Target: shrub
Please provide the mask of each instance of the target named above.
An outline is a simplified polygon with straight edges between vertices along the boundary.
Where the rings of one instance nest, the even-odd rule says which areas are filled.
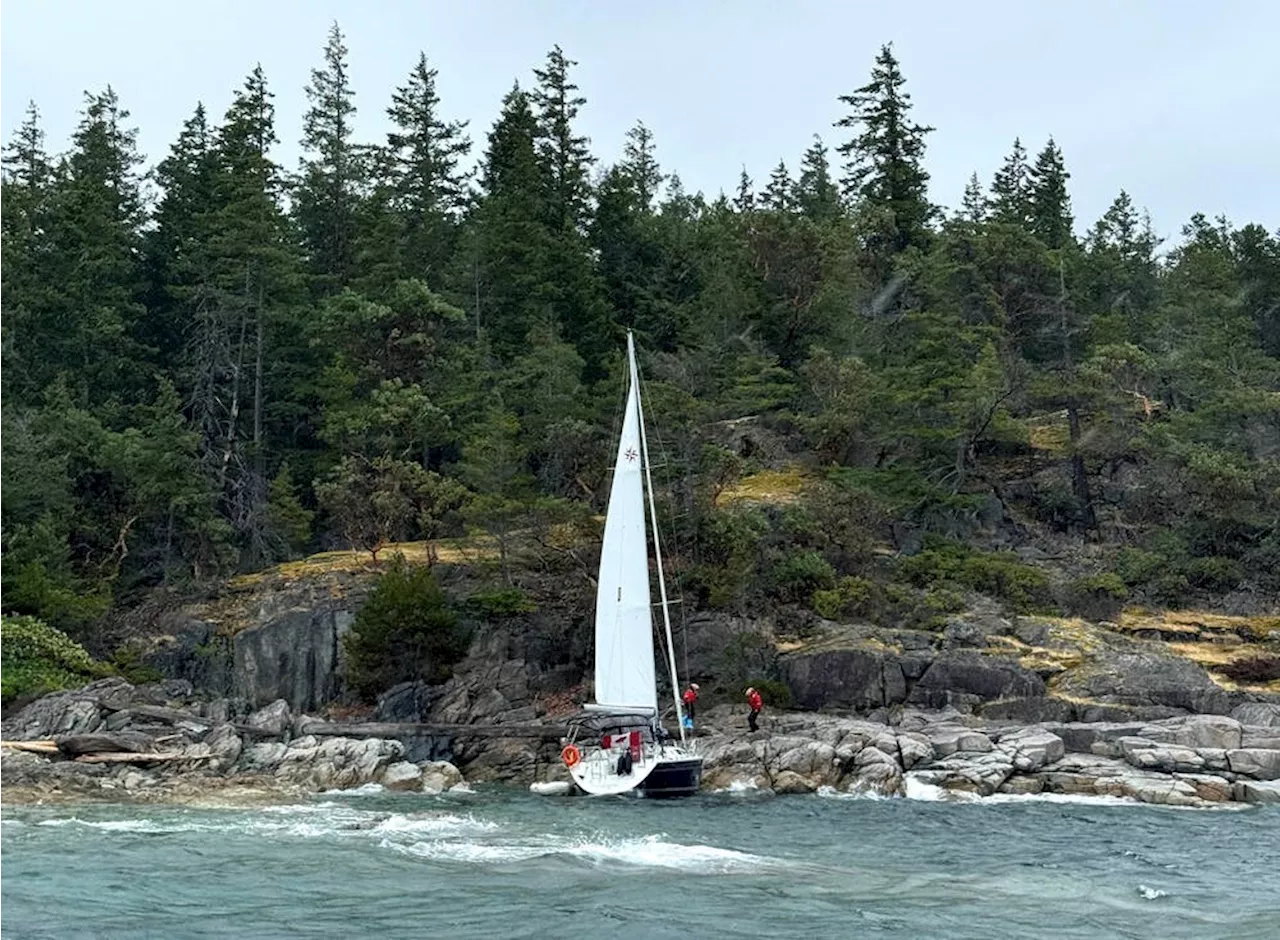
[[[1211,556],[1192,559],[1186,567],[1187,579],[1192,586],[1208,591],[1218,593],[1229,591],[1236,587],[1245,576],[1240,564],[1233,559],[1219,556]]]
[[[877,583],[865,578],[848,576],[840,579],[833,588],[816,590],[813,595],[813,608],[819,615],[828,620],[839,620],[845,618],[874,618],[881,604],[881,592]]]
[[[833,567],[816,550],[789,554],[774,568],[774,582],[777,594],[785,600],[800,601],[812,598],[815,591],[829,589],[835,585],[836,573]]]
[[[1130,586],[1136,586],[1146,584],[1158,576],[1169,564],[1168,558],[1163,554],[1134,547],[1126,547],[1119,552],[1116,559],[1115,568],[1117,576]]]
[[[430,682],[441,682],[449,676],[452,666],[467,653],[469,634],[459,623],[430,567],[408,565],[401,557],[396,557],[377,583],[344,640],[349,660],[349,682],[365,700],[372,700],[379,692],[402,681],[424,679]]]
[[[0,697],[6,702],[18,697],[33,697],[57,690],[81,686],[94,679],[111,673],[111,667],[93,660],[84,648],[60,631],[32,616],[0,616]]]
[[[1115,620],[1119,615],[1128,596],[1128,588],[1124,580],[1116,573],[1108,572],[1078,579],[1070,583],[1066,588],[1065,605],[1070,613],[1092,620]]]
[[[745,705],[745,689],[752,686],[760,693],[763,703],[766,708],[770,707],[784,709],[790,706],[792,702],[791,690],[785,683],[779,680],[760,678],[746,682],[739,692]]]
[[[909,582],[919,587],[929,587],[950,582],[1006,600],[1017,610],[1027,612],[1044,609],[1049,605],[1049,583],[1043,572],[1018,560],[1017,556],[1009,552],[977,553],[957,541],[932,535],[926,535],[922,552],[899,561],[899,570]]]
[[[536,612],[537,606],[522,589],[515,586],[491,590],[474,592],[467,600],[467,606],[483,617],[498,619]]]

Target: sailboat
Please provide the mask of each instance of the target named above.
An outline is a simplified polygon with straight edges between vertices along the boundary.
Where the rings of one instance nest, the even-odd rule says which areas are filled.
[[[628,331],[627,348],[629,386],[606,517],[596,599],[594,702],[584,705],[585,715],[572,722],[562,757],[576,785],[589,795],[606,795],[633,792],[646,797],[678,797],[696,793],[701,780],[702,759],[686,736],[654,501],[634,341]],[[679,741],[674,740],[662,726],[655,674],[654,627],[650,585],[649,546],[646,531],[646,496],[667,654]]]

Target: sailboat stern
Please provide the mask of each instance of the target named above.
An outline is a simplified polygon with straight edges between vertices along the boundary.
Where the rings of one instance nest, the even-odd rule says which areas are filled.
[[[642,795],[648,798],[672,798],[690,796],[696,794],[700,786],[703,762],[702,756],[680,756],[660,758],[652,770],[638,788]]]

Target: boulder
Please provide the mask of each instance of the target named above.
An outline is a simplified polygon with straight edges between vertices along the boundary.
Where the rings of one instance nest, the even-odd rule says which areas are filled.
[[[463,776],[456,766],[446,761],[425,762],[419,765],[421,772],[421,790],[425,793],[440,793],[465,783]]]
[[[1015,775],[1006,780],[999,788],[997,792],[1012,794],[1040,794],[1044,789],[1044,781],[1040,776],[1034,775],[1023,776]]]
[[[277,699],[266,706],[257,710],[248,716],[246,723],[249,727],[267,736],[280,737],[290,725],[291,719],[289,703],[283,699]]]
[[[801,708],[812,709],[832,707],[866,710],[904,702],[907,692],[906,681],[898,655],[890,651],[855,648],[799,652],[783,657],[781,663],[784,679],[791,690],[794,703]]]
[[[390,790],[415,791],[422,788],[423,770],[418,765],[405,761],[398,761],[388,765],[382,773],[381,784]]]
[[[1013,774],[1013,766],[1005,754],[998,752],[983,753],[957,753],[947,758],[937,761],[928,768],[930,772],[943,771],[944,776],[940,784],[948,789],[972,792],[984,796],[994,793]]]
[[[895,762],[871,762],[859,768],[853,773],[846,776],[842,782],[842,788],[845,792],[858,793],[872,793],[884,796],[900,795],[903,790],[903,774]]]
[[[208,747],[213,758],[209,763],[210,770],[226,772],[238,761],[243,749],[243,742],[233,725],[225,722],[214,727],[205,737],[204,742]]]
[[[1173,742],[1184,747],[1197,748],[1210,748],[1227,750],[1241,747],[1241,739],[1242,731],[1240,722],[1233,718],[1217,715],[1194,715],[1171,722],[1174,734]]]
[[[902,770],[909,770],[919,765],[923,765],[932,761],[935,756],[935,750],[928,737],[919,732],[899,732],[896,737],[896,746]]]
[[[3,739],[8,740],[43,740],[66,734],[83,734],[96,731],[103,725],[104,710],[101,704],[104,699],[129,695],[134,688],[124,679],[113,677],[96,681],[79,689],[53,693],[40,698],[3,722]]]
[[[1196,772],[1205,766],[1205,759],[1193,749],[1167,745],[1158,745],[1147,748],[1129,749],[1125,751],[1125,760],[1137,769],[1156,770],[1168,773],[1179,771],[1186,772]]]
[[[972,729],[943,726],[929,729],[925,732],[935,752],[940,758],[959,752],[991,752],[994,746],[991,740],[985,733]]]
[[[1065,755],[1065,747],[1061,737],[1041,728],[1026,728],[1000,734],[997,748],[1008,755],[1015,770],[1025,773],[1037,770],[1047,764],[1060,760]]]
[[[1224,802],[1233,800],[1233,785],[1225,779],[1217,775],[1194,773],[1180,773],[1175,776],[1191,784],[1199,798],[1211,802]]]
[[[1012,661],[970,650],[949,650],[937,656],[912,690],[909,701],[930,707],[940,707],[968,696],[984,701],[1009,698],[1044,697],[1046,689],[1044,682],[1039,676]]]
[[[1273,780],[1280,779],[1280,750],[1249,748],[1227,750],[1227,759],[1231,772],[1261,780]]]
[[[1236,746],[1244,748],[1280,750],[1280,727],[1259,727],[1247,726],[1242,729],[1241,742]]]
[[[1245,725],[1280,728],[1280,703],[1249,702],[1240,705],[1232,710],[1231,717]]]
[[[773,764],[780,771],[788,771],[804,776],[819,785],[833,782],[839,772],[838,763],[835,757],[835,750],[831,745],[817,741],[808,741],[790,749],[780,755]]]
[[[1280,781],[1262,782],[1245,780],[1235,782],[1233,789],[1233,795],[1235,800],[1248,803],[1275,803],[1280,804]]]
[[[1121,705],[1153,707],[1203,713],[1228,714],[1235,703],[1235,697],[1218,686],[1203,667],[1189,660],[1150,650],[1131,652],[1100,650],[1090,663],[1062,674],[1057,681],[1057,690],[1060,694]]]
[[[945,650],[972,648],[980,649],[986,647],[986,631],[978,624],[968,620],[953,616],[948,618],[943,633],[941,648]]]

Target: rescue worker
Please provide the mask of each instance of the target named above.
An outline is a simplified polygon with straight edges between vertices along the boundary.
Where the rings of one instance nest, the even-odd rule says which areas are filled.
[[[682,695],[685,715],[684,720],[684,727],[687,729],[692,729],[695,716],[695,708],[698,697],[699,687],[697,683],[691,683]]]
[[[749,729],[752,733],[758,730],[757,720],[763,706],[762,699],[758,691],[753,687],[746,689],[746,696],[750,711],[748,717]]]

